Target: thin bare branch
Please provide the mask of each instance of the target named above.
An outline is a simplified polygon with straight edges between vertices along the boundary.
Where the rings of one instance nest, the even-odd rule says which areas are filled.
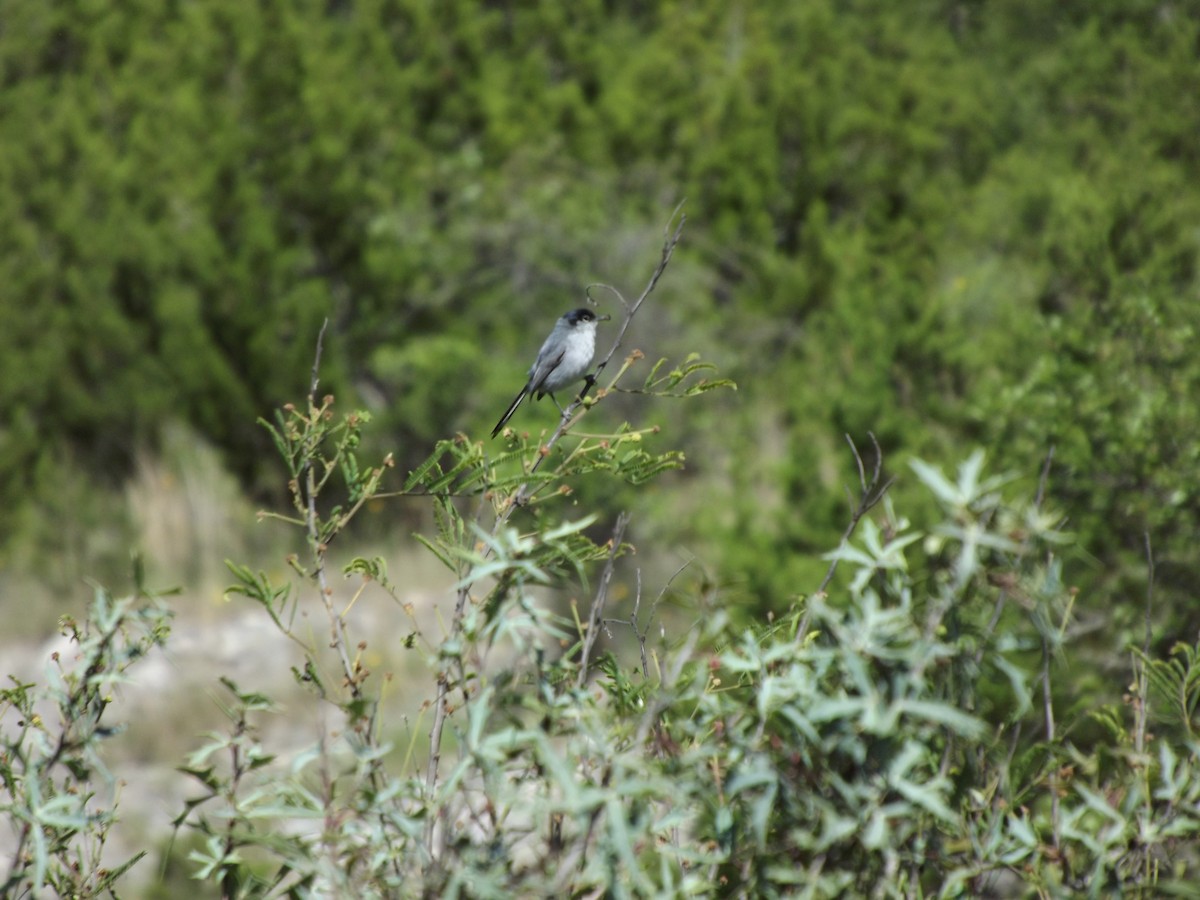
[[[349,657],[343,619],[333,605],[332,598],[333,592],[328,580],[326,564],[326,547],[321,537],[319,526],[320,519],[316,504],[316,499],[319,489],[315,467],[310,459],[306,459],[302,475],[305,495],[305,522],[313,563],[313,574],[330,623],[331,640],[330,645],[336,652],[342,667],[344,680],[353,697],[358,698],[361,694],[361,685],[356,673],[356,668]],[[317,401],[320,362],[328,319],[325,319],[318,334],[314,355],[308,400],[308,413],[311,418],[319,415]]]
[[[1148,578],[1145,611],[1143,649],[1143,654],[1148,657],[1150,650],[1152,634],[1152,610],[1156,573],[1155,561],[1149,531],[1145,531],[1143,536],[1148,568]]]
[[[680,241],[687,216],[682,211],[685,201],[681,201],[674,210],[664,229],[664,240],[660,260],[642,293],[632,305],[626,307],[626,312],[610,350],[597,366],[596,370],[579,396],[582,398],[622,345],[623,338],[639,308],[653,291],[659,279],[669,264],[676,246]],[[672,231],[672,225],[678,217],[678,223]]]
[[[1040,509],[1043,503],[1047,484],[1055,452],[1055,444],[1050,444],[1039,478],[1037,491],[1035,497],[1035,507]]]
[[[1045,734],[1046,745],[1051,745],[1055,742],[1056,731],[1051,684],[1050,670],[1052,658],[1052,652],[1047,634],[1042,634],[1042,669],[1041,673]],[[1061,846],[1060,805],[1057,770],[1052,770],[1049,774],[1048,784],[1051,797],[1052,845],[1056,850]]]
[[[660,590],[651,606],[644,628],[638,631],[636,606],[633,617],[635,628],[635,632],[638,637],[641,655],[641,660],[644,676],[649,677],[645,646],[645,642],[661,601],[677,577],[695,561],[695,557],[691,557],[679,566],[676,570],[668,579]],[[640,595],[640,578],[639,580],[639,597]]]
[[[875,458],[870,477],[866,476],[866,469],[857,446],[849,435],[845,436],[854,457],[860,478],[861,491],[857,500],[851,511],[850,520],[838,543],[838,550],[844,548],[853,535],[861,519],[881,501],[895,481],[893,477],[880,484],[883,462],[882,451],[874,432],[868,432],[874,448]],[[814,594],[819,595],[825,591],[835,575],[839,560],[835,556]],[[800,641],[806,633],[811,616],[811,610],[806,608],[796,628],[795,639]]]
[[[596,283],[588,284],[585,289],[585,293],[591,303],[598,305],[598,301],[591,294],[593,288],[602,288],[614,294],[619,302],[625,310],[629,310],[629,304],[625,299],[621,292],[614,286],[604,283]]]
[[[867,481],[864,466],[860,452],[848,433],[844,436],[852,452],[858,471],[861,489],[865,492],[867,488]],[[878,474],[879,462],[882,455],[877,453],[876,458],[876,475]],[[874,441],[874,435],[872,434],[872,438]]]
[[[328,324],[328,318],[325,318],[319,331],[317,338],[313,364],[311,372],[310,391],[310,407],[314,404],[318,389],[319,383],[319,370],[324,338]]]
[[[975,661],[977,665],[982,659],[991,637],[997,626],[1010,593],[1007,588],[1003,588],[998,593],[991,617],[985,629],[975,655]],[[1034,502],[1035,509],[1040,509],[1043,504],[1055,451],[1055,444],[1050,444],[1040,474]],[[1018,557],[1018,564],[1024,557],[1024,549]]]
[[[604,625],[628,625],[638,641],[643,676],[649,678],[649,671],[646,644],[650,627],[656,615],[659,604],[676,578],[694,562],[694,558],[690,558],[675,571],[665,583],[652,603],[644,627],[640,621],[640,609],[642,598],[642,583],[640,567],[636,571],[636,590],[633,610],[629,619],[604,619]]]
[[[641,570],[639,566],[636,570],[636,590],[634,606],[631,614],[630,623],[638,642],[640,661],[644,679],[649,677],[648,662],[646,650],[646,633],[640,630],[638,617],[640,612],[642,593],[642,585]],[[647,630],[653,618],[654,611],[652,607],[650,618],[647,623]]]
[[[1149,532],[1145,531],[1143,536],[1148,572],[1148,580],[1146,593],[1144,619],[1144,630],[1141,659],[1134,665],[1137,673],[1138,695],[1135,734],[1135,749],[1138,754],[1144,753],[1147,723],[1148,683],[1145,670],[1150,650],[1152,634],[1152,613],[1155,582],[1155,561]]]
[[[598,639],[611,581],[614,571],[616,559],[620,553],[625,530],[629,521],[629,515],[623,511],[617,518],[610,541],[610,551],[592,604],[584,637],[577,682],[577,686],[582,687],[587,678],[592,649]]]
[[[635,741],[638,746],[644,744],[651,731],[659,725],[661,715],[671,704],[673,697],[673,690],[686,664],[693,658],[692,654],[702,634],[701,626],[697,623],[688,631],[687,636],[680,647],[676,651],[673,664],[665,670],[657,695],[644,714],[636,733]]]

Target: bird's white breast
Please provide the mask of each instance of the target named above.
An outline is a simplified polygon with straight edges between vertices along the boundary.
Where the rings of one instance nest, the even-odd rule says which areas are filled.
[[[541,388],[545,392],[552,393],[579,379],[585,374],[594,354],[596,329],[594,323],[587,323],[575,327],[565,342],[566,346],[561,360],[554,370],[548,374]]]

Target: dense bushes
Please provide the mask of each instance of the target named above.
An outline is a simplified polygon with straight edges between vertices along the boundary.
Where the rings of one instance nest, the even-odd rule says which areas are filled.
[[[785,870],[758,868],[767,845],[816,885],[919,884],[927,892],[935,865],[979,889],[999,866],[1052,892],[1116,882],[1132,888],[1191,870],[1190,820],[1174,819],[1193,755],[1186,702],[1156,740],[1123,703],[1129,646],[1145,646],[1147,545],[1155,564],[1147,674],[1191,684],[1200,429],[1188,400],[1200,391],[1195,309],[1200,293],[1199,11],[1193,3],[729,3],[427,4],[396,0],[277,4],[63,1],[14,7],[0,30],[0,236],[11,251],[0,256],[0,586],[21,566],[65,609],[66,591],[127,554],[115,500],[138,455],[194,433],[215,444],[246,491],[275,509],[282,497],[267,434],[250,423],[306,383],[318,324],[330,317],[322,381],[374,419],[356,451],[419,473],[433,446],[448,455],[408,486],[513,489],[515,475],[471,442],[517,387],[531,338],[595,281],[637,285],[662,213],[686,195],[691,224],[659,302],[639,317],[623,348],[679,359],[698,348],[741,388],[698,405],[650,406],[639,392],[609,394],[588,426],[621,437],[580,457],[621,479],[573,478],[571,501],[599,518],[580,534],[564,532],[532,571],[599,564],[598,529],[627,506],[660,553],[683,543],[704,559],[729,621],[710,614],[691,647],[668,640],[657,671],[604,662],[603,695],[564,689],[580,672],[519,668],[476,696],[458,783],[497,792],[516,764],[544,770],[540,812],[566,819],[542,839],[582,868],[568,873],[551,854],[522,875],[480,848],[481,830],[439,848],[478,876],[588,885],[618,871],[649,880],[714,874],[749,891],[775,889]],[[872,576],[879,552],[838,550],[865,578],[833,581],[828,601],[808,602],[847,518],[840,486],[855,475],[841,436],[871,433],[896,473],[911,459],[956,460],[985,445],[991,470],[1020,473],[1007,498],[1043,496],[1075,536],[1050,556],[1051,522],[998,523],[1032,505],[959,506],[928,468],[896,482],[888,496],[929,538],[892,551],[898,570]],[[453,796],[379,770],[369,753],[343,793],[319,798],[319,810],[358,795],[345,814],[382,816],[353,852],[403,848],[391,877],[444,877],[404,817],[449,809]],[[801,768],[844,780],[865,735],[882,768],[826,805],[796,786]],[[556,794],[606,769],[647,773],[630,815],[608,793]],[[453,504],[440,511],[457,579],[475,565]],[[785,622],[799,603],[821,635],[808,643],[762,625]],[[860,533],[880,551],[907,530],[888,512]],[[539,614],[521,634],[578,640],[578,629]],[[438,638],[422,657],[443,686],[455,676]],[[213,878],[252,878],[215,847],[207,851]],[[1069,734],[1044,734],[1049,709],[1078,710]],[[863,722],[902,701],[919,710],[887,717],[889,741]],[[589,735],[613,733],[620,758],[589,757]],[[986,535],[978,567],[961,575],[962,547]],[[377,516],[419,519],[416,505],[374,503]],[[400,806],[366,804],[364,788],[399,790]],[[287,863],[309,874],[311,844],[297,838]],[[884,644],[854,649],[846,619]],[[804,719],[820,696],[836,699],[830,719]],[[210,788],[229,802],[228,770],[212,770]],[[1052,664],[1069,635],[1072,677]],[[486,742],[510,727],[511,758]],[[655,816],[682,809],[666,840]],[[595,768],[555,769],[560,751]],[[258,707],[254,692],[235,688],[236,705]],[[692,750],[716,763],[704,782]]]
[[[359,631],[332,589],[329,549],[358,511],[378,496],[391,461],[366,466],[358,457],[363,414],[335,417],[330,399],[282,411],[270,432],[282,456],[295,503],[296,579],[282,582],[234,563],[235,587],[304,652],[294,676],[327,711],[312,746],[267,740],[259,726],[280,709],[270,696],[221,676],[229,725],[180,762],[196,788],[176,819],[193,877],[225,896],[500,896],[604,892],[619,896],[1161,896],[1192,884],[1199,868],[1195,728],[1200,648],[1180,645],[1168,659],[1134,654],[1128,703],[1064,713],[1054,696],[1073,689],[1075,598],[1059,555],[1070,541],[1050,504],[984,472],[984,454],[975,453],[952,475],[918,462],[909,476],[939,511],[917,528],[881,494],[866,474],[860,527],[824,558],[840,575],[773,621],[745,629],[730,617],[729,595],[702,578],[644,585],[621,515],[609,535],[587,536],[597,516],[565,520],[570,486],[592,479],[643,479],[673,462],[642,453],[633,434],[575,438],[570,427],[543,447],[512,434],[509,447],[492,457],[480,443],[446,442],[404,482],[403,494],[427,497],[439,510],[438,533],[420,539],[454,577],[454,608],[437,629],[423,623],[382,559],[353,559],[344,572],[363,581],[351,604],[397,602],[398,624],[385,637]],[[67,626],[79,652],[48,687],[23,682],[3,692],[2,807],[19,840],[3,887],[7,896],[34,896],[46,887],[90,898],[112,888],[137,860],[102,869],[100,852],[116,820],[97,789],[107,689],[166,635],[159,599],[145,596],[116,603],[100,592],[87,626]],[[363,665],[370,645],[383,640],[409,648],[407,688],[423,700],[419,740],[380,703],[393,678]],[[537,585],[592,585],[591,597],[564,616],[537,599]],[[57,728],[36,711],[42,696],[56,700],[62,720]],[[1077,740],[1084,720],[1100,725],[1100,739]]]

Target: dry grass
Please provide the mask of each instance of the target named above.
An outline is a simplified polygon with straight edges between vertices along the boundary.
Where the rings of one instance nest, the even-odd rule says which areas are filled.
[[[165,429],[161,455],[141,454],[134,477],[125,488],[126,511],[135,531],[135,545],[144,559],[151,584],[183,584],[189,593],[210,601],[219,601],[229,578],[224,559],[249,560],[278,557],[282,566],[282,533],[256,524],[253,507],[242,494],[236,480],[223,469],[219,453],[196,434],[181,426]],[[197,608],[203,615],[219,607],[213,602],[205,602]]]

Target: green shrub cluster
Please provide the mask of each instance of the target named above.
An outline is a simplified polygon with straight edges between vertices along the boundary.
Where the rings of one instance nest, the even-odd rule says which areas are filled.
[[[299,611],[327,613],[334,657],[310,642],[298,681],[345,714],[346,732],[287,765],[255,732],[272,699],[230,682],[232,729],[186,764],[204,794],[178,821],[199,837],[200,874],[224,893],[572,891],[810,893],[1154,892],[1181,889],[1195,872],[1193,791],[1200,450],[1196,343],[1200,204],[1200,12],[1192,2],[692,2],[543,4],[356,0],[293,3],[56,0],[7,8],[0,34],[0,284],[0,587],[11,597],[16,556],[58,595],[126,551],[110,502],[144,450],[196,432],[215,445],[248,493],[276,503],[290,493],[306,547],[291,585],[237,563],[238,584],[286,634]],[[99,892],[123,871],[98,866],[112,814],[96,785],[106,685],[163,638],[155,606],[123,605],[102,594],[88,623],[65,626],[79,657],[42,687],[19,680],[4,692],[3,805],[17,841],[3,892]],[[329,598],[326,548],[369,508],[403,521],[415,506],[388,502],[389,466],[359,466],[377,458],[410,475],[397,493],[427,499],[437,530],[420,541],[454,572],[457,608],[442,635],[414,623],[406,641],[427,675],[436,731],[424,776],[389,753],[396,725],[379,719],[379,689]],[[473,442],[515,390],[531,337],[598,278],[625,286],[657,218],[685,195],[693,225],[659,303],[640,317],[624,348],[687,361],[647,371],[631,356],[577,444],[553,437],[546,457],[519,436],[498,453]],[[564,619],[537,604],[532,584],[629,577],[622,509],[658,547],[695,546],[713,575],[671,589],[696,604],[657,647],[645,618],[659,603],[613,614],[599,591],[591,609]],[[318,396],[261,430],[250,424],[309,378],[311,340],[328,317],[322,381],[364,412],[340,420]],[[719,386],[687,352],[698,347],[741,387],[702,404],[640,405]],[[874,479],[840,436],[877,436]],[[348,572],[387,591],[386,565],[362,558]],[[633,649],[605,656],[594,642],[601,631],[626,635]],[[987,446],[989,470],[1022,474],[1008,485],[985,478],[975,446]],[[522,649],[521,662],[488,669],[492,646]],[[848,516],[841,493],[858,469],[863,487]],[[918,461],[967,459],[956,477]],[[271,450],[284,454],[288,478],[275,477]]]
[[[123,875],[149,853],[144,850],[114,864],[103,854],[112,829],[118,825],[116,780],[103,759],[103,743],[122,727],[104,716],[120,684],[132,677],[131,670],[168,639],[170,615],[159,595],[151,595],[139,587],[137,595],[119,599],[98,588],[83,623],[66,616],[61,623],[65,649],[52,653],[43,682],[29,682],[8,673],[6,687],[0,689],[0,811],[5,833],[5,860],[0,872],[0,895],[7,897],[47,896],[48,891],[61,898],[114,896]]]
[[[828,576],[781,617],[747,627],[729,610],[730,595],[703,577],[642,585],[625,514],[603,529],[596,513],[572,519],[571,489],[588,481],[645,483],[678,465],[677,455],[649,453],[636,430],[593,436],[579,430],[632,376],[627,364],[590,399],[577,401],[544,445],[509,429],[498,452],[479,442],[446,440],[393,491],[384,490],[393,459],[363,463],[364,412],[337,416],[330,396],[283,408],[266,429],[282,459],[294,510],[274,517],[296,530],[295,578],[281,581],[233,562],[234,587],[304,651],[294,678],[336,715],[313,746],[273,745],[259,729],[279,707],[270,696],[221,676],[229,725],[180,762],[195,791],[175,819],[192,877],[225,897],[776,896],[1155,896],[1188,889],[1200,870],[1196,724],[1200,646],[1177,646],[1166,658],[1149,653],[1154,559],[1148,574],[1146,633],[1124,676],[1131,682],[1127,703],[1065,713],[1057,695],[1074,689],[1076,598],[1061,557],[1071,540],[1050,500],[985,471],[982,451],[969,456],[953,475],[918,461],[907,476],[935,512],[916,525],[892,503],[881,463],[869,468],[855,449],[862,490],[840,545],[822,557]],[[44,688],[21,682],[1,694],[0,808],[18,840],[2,883],[5,896],[36,896],[48,889],[83,897],[114,893],[130,865],[101,869],[99,851],[115,819],[95,800],[106,689],[165,635],[158,599],[115,602],[100,592],[87,627],[69,626],[78,657]],[[332,600],[330,546],[368,502],[399,495],[425,498],[437,511],[437,532],[417,537],[453,578],[453,613],[435,629],[420,623],[381,559],[354,558],[343,571],[365,585],[354,602],[398,602],[411,630],[381,638],[402,643],[421,672],[423,753],[380,703],[390,677],[366,669],[363,656],[379,635],[362,633]],[[662,397],[720,387],[693,364],[668,372],[656,365],[639,390]],[[591,600],[567,614],[544,605],[539,586],[590,585]],[[56,700],[62,721],[57,730],[34,708],[39,697]],[[620,601],[619,582],[638,585]]]

